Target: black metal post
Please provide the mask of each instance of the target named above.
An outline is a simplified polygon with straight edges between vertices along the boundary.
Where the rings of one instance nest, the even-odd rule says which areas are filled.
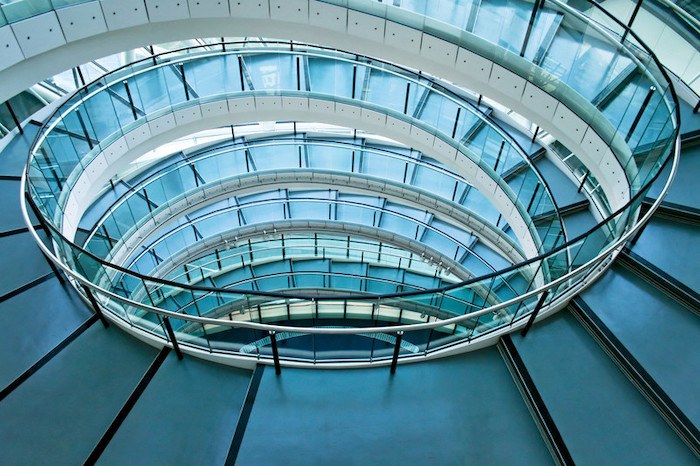
[[[452,139],[454,139],[455,138],[461,111],[461,107],[458,107],[453,128],[452,135]]]
[[[621,38],[621,43],[624,43],[634,21],[635,20],[639,10],[641,8],[642,2],[644,0],[638,0],[638,1],[629,20],[627,24],[627,27],[623,33],[622,37]]]
[[[590,174],[590,170],[587,170],[582,179],[577,191],[577,193],[580,193],[588,178]]]
[[[183,86],[185,94],[186,100],[188,101],[190,100],[190,96],[186,78],[184,67],[185,66],[181,63],[179,66],[180,71],[182,78]]]
[[[693,113],[696,114],[700,111],[700,100],[698,100],[698,102],[695,106],[693,110]]]
[[[93,294],[87,286],[83,284],[81,286],[87,297],[90,303],[99,319],[102,323],[105,328],[109,328],[109,324],[104,315],[101,308]]]
[[[642,225],[635,234],[631,241],[630,242],[630,248],[634,246],[643,233],[650,222],[648,221]]]
[[[183,360],[183,354],[182,354],[175,336],[175,334],[169,320],[167,316],[162,319],[169,337],[173,346],[173,348],[179,360]]]
[[[521,335],[524,336],[526,335],[533,324],[539,312],[543,306],[546,299],[549,293],[549,290],[545,290],[542,294],[526,325],[521,332]]]
[[[281,375],[281,369],[278,350],[276,336],[276,331],[269,331],[273,356],[275,371],[276,375]]]
[[[402,331],[397,331],[396,341],[395,344],[390,371],[391,375],[395,374],[401,345],[402,340],[404,332]]]
[[[627,143],[629,141],[637,126],[653,95],[656,90],[655,86],[651,86],[643,102],[643,104],[637,114],[629,130],[625,139]]]
[[[533,5],[533,9],[530,17],[526,33],[521,49],[520,56],[523,57],[525,53],[535,21],[537,16],[540,5],[540,0],[535,0]]]
[[[219,38],[221,39],[222,51],[225,52],[226,52],[226,47],[225,38],[223,37]]]
[[[84,87],[86,85],[86,81],[79,65],[74,69],[76,69],[78,77],[79,77],[81,84]]]
[[[124,84],[127,96],[132,112],[132,113],[134,120],[138,120],[138,117],[131,92],[127,81],[123,81],[123,85]]]
[[[82,130],[85,138],[87,142],[90,149],[91,151],[94,147],[94,145],[87,129],[87,127],[81,114],[80,109],[76,109],[75,112]]]
[[[534,191],[530,201],[526,210],[529,213],[530,210],[538,193],[540,186],[540,184],[537,184]]]
[[[25,193],[25,198],[27,203],[30,207],[33,213],[46,233],[50,237],[51,231],[48,227],[41,212],[40,212],[38,208],[29,194],[30,193]],[[42,250],[42,254],[45,258],[49,265],[52,271],[62,286],[66,283],[62,277],[58,268],[47,254]]]
[[[410,82],[408,82],[406,88],[406,92],[404,105],[404,109],[403,113],[406,114],[407,114],[409,100],[410,88]]]
[[[494,167],[494,171],[497,171],[498,166],[501,158],[505,143],[505,140],[503,140],[500,147],[497,157]]]
[[[352,91],[351,95],[352,99],[355,99],[355,95],[356,91],[355,92],[357,73],[357,66],[355,65],[353,65],[353,69],[352,86]]]
[[[534,144],[538,133],[541,127],[537,126],[534,132],[531,142],[532,143]]]
[[[24,134],[24,132],[22,128],[19,120],[8,100],[5,104],[8,110],[13,121],[18,129],[19,133],[20,134]]]
[[[238,56],[239,70],[239,74],[241,86],[241,91],[245,91],[244,67],[243,57],[239,56]]]

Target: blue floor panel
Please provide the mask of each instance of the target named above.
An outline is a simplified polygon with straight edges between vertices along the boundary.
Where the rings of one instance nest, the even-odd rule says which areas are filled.
[[[681,134],[686,134],[691,132],[700,130],[700,113],[693,113],[693,107],[685,102],[686,101],[680,100],[681,126]]]
[[[632,355],[697,427],[700,427],[700,404],[697,400],[697,394],[688,387],[700,387],[700,318],[624,267],[615,264],[602,279],[582,295],[586,303]]]
[[[130,464],[137,457],[140,464],[157,465],[192,465],[197,464],[208,465],[223,464],[228,453],[252,373],[246,370],[232,368],[188,357],[180,362],[172,351],[150,383],[100,458],[97,464],[114,465]]]
[[[568,239],[571,240],[585,233],[595,226],[597,222],[590,210],[587,209],[579,211],[563,216],[563,220]]]
[[[385,465],[543,465],[552,463],[551,457],[504,363],[495,346],[469,354],[428,363],[400,366],[393,378],[386,368],[333,371],[290,369],[285,368],[278,378],[272,370],[265,370],[238,457],[237,465],[324,465],[333,464],[356,465],[380,464]]]
[[[677,173],[664,201],[697,209],[700,209],[700,185],[697,181],[697,174],[700,173],[700,144],[695,146],[683,147]],[[648,197],[657,198],[660,194],[664,186],[670,172],[670,166],[667,166],[650,190]]]
[[[0,303],[0,327],[3,331],[0,341],[0,389],[5,387],[55,347],[91,316],[91,312],[72,290],[67,291],[55,277]]]
[[[93,325],[0,403],[0,450],[3,464],[60,465],[82,464],[113,420],[157,354],[157,350],[138,341],[115,328],[105,329],[99,325]]]
[[[513,340],[576,465],[697,465],[697,459],[636,388],[624,375],[603,350],[570,313],[562,312],[538,324],[523,338],[516,334]]]
[[[561,209],[587,199],[582,193],[577,192],[578,187],[563,173],[558,169],[556,165],[545,157],[543,157],[534,164],[540,172],[547,184],[557,205]]]
[[[20,176],[27,161],[30,146],[39,130],[38,126],[31,124],[25,127],[24,135],[16,135],[7,145],[4,150],[0,151],[0,176]]]
[[[3,199],[0,203],[0,233],[27,227],[26,226],[21,211],[19,202],[20,182],[16,181],[0,180],[0,199]]]
[[[700,225],[675,221],[661,217],[655,216],[646,227],[632,251],[637,254],[677,280],[694,290],[700,290],[700,275],[698,271],[697,251],[700,250]]]
[[[5,295],[17,289],[46,274],[51,272],[50,266],[32,237],[27,231],[26,233],[17,234],[0,238],[0,251],[2,251],[2,263],[6,271],[11,270],[11,273],[5,273],[0,281],[0,296]]]

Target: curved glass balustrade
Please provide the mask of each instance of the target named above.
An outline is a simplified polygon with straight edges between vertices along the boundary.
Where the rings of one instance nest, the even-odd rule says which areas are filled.
[[[125,261],[130,269],[149,275],[156,263],[154,257],[170,257],[198,241],[227,233],[243,226],[290,221],[328,220],[340,223],[350,223],[377,228],[407,237],[441,253],[447,258],[468,268],[470,263],[478,273],[482,271],[489,273],[495,271],[494,267],[469,246],[477,239],[470,232],[428,212],[375,196],[350,193],[339,190],[286,190],[282,192],[275,190],[242,197],[236,206],[228,199],[190,214],[165,231],[140,243],[138,251]]]
[[[620,79],[621,85],[591,108],[590,102],[572,109],[587,121],[605,118],[618,130],[614,136],[602,135],[608,144],[622,137],[634,157],[622,161],[630,176],[631,200],[594,229],[538,257],[491,274],[431,290],[418,290],[376,295],[307,296],[286,292],[229,289],[179,283],[149,276],[111,264],[71,243],[53,222],[64,207],[61,191],[70,189],[78,173],[89,167],[88,160],[150,113],[187,105],[187,100],[216,100],[234,93],[267,91],[275,95],[295,96],[299,92],[332,96],[334,100],[355,99],[393,111],[397,117],[413,119],[421,128],[433,127],[433,134],[457,139],[459,152],[478,162],[485,172],[499,175],[498,186],[511,193],[496,155],[493,165],[482,162],[508,139],[494,129],[501,139],[476,154],[463,137],[469,129],[467,106],[451,106],[456,100],[424,77],[408,78],[407,71],[377,62],[368,64],[336,52],[331,59],[347,63],[333,71],[323,62],[330,58],[319,51],[274,51],[236,55],[232,53],[190,56],[181,61],[156,56],[153,76],[146,70],[151,64],[136,65],[94,85],[67,102],[42,133],[27,172],[28,203],[50,219],[45,228],[61,261],[69,266],[70,277],[90,288],[100,305],[131,326],[168,340],[174,337],[190,350],[266,358],[270,355],[268,330],[280,334],[280,354],[287,361],[381,361],[389,359],[398,329],[403,332],[399,355],[408,358],[434,353],[521,322],[538,304],[554,307],[583,285],[613,257],[618,246],[634,231],[637,212],[645,193],[668,159],[677,136],[677,111],[675,95],[650,52],[615,42],[614,34],[595,26],[557,2],[544,2],[533,24],[551,16],[548,7],[563,15],[560,31],[587,31],[569,42],[575,55],[599,49],[594,35],[614,52],[619,67],[635,66],[635,79]],[[595,65],[573,72],[561,58],[562,75],[549,71],[549,88],[537,75],[532,80],[571,105],[571,89],[583,98],[610,87],[620,77],[615,66],[607,71]],[[409,25],[418,14],[380,5],[373,13]],[[493,40],[494,49],[478,51],[486,57],[512,48],[514,40]],[[439,23],[434,35],[458,43],[462,43]],[[110,277],[114,289],[104,289],[89,281],[97,277]],[[206,303],[226,318],[214,318],[202,313],[199,305]],[[515,290],[512,299],[477,300],[473,297],[504,296],[503,289]],[[178,296],[177,312],[159,306],[170,296]],[[434,92],[443,98],[431,116],[429,101]],[[513,58],[512,70],[522,71],[518,55],[505,53],[505,59]],[[363,8],[374,2],[342,2],[353,8]],[[323,76],[323,88],[314,87],[312,76]],[[373,84],[393,91],[365,92]],[[523,42],[525,50],[534,29],[526,30]],[[198,73],[195,62],[214,67]],[[422,30],[433,28],[423,15]],[[617,97],[628,91],[626,106]],[[149,96],[145,82],[155,83]],[[422,88],[425,99],[412,92]],[[595,74],[595,85],[585,74]],[[167,326],[174,328],[174,336],[168,335]],[[361,316],[348,328],[352,316]],[[519,209],[528,213],[520,198]],[[483,1],[480,8],[496,3]],[[611,21],[611,31],[620,26]],[[538,281],[544,274],[548,282]]]
[[[188,245],[224,231],[261,222],[322,219],[380,228],[424,243],[461,264],[471,262],[474,275],[496,270],[472,252],[470,246],[479,236],[487,243],[497,244],[518,262],[526,256],[506,233],[511,231],[493,206],[461,177],[440,166],[438,162],[414,150],[340,140],[312,138],[298,135],[293,137],[263,139],[220,145],[187,155],[178,154],[170,164],[162,160],[154,170],[145,170],[124,181],[127,191],[109,207],[101,207],[106,213],[90,227],[85,243],[88,250],[109,261],[116,261],[115,249],[128,243],[128,238],[138,233],[142,247],[157,257],[172,257],[178,253],[178,246],[168,247],[169,243]],[[152,220],[160,217],[162,212],[177,229],[163,234],[163,221],[158,222],[160,238],[157,245],[147,240],[143,229]],[[403,185],[408,186],[423,199],[404,206],[400,199],[384,199],[391,186],[399,193]],[[564,241],[561,230],[555,228],[554,235],[544,229],[542,233],[547,250],[559,245]],[[200,194],[223,189],[224,184],[238,190],[245,188],[246,194],[238,197]],[[546,229],[552,227],[548,220],[555,212],[531,212]],[[366,191],[366,195],[336,191],[342,184]],[[178,205],[187,211],[186,220],[179,222]],[[248,181],[251,173],[268,175],[255,177],[253,186]],[[146,261],[151,257],[143,251],[138,255]],[[511,180],[518,180],[517,170],[512,170]],[[134,264],[142,274],[150,272]],[[445,206],[440,213],[437,209],[440,202]],[[285,184],[285,189],[278,191],[276,186]],[[461,227],[454,227],[460,221],[467,222]],[[318,184],[327,184],[321,191]]]

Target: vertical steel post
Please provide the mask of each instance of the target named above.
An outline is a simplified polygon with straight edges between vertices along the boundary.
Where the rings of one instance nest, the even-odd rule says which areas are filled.
[[[647,95],[646,95],[642,105],[637,114],[629,130],[625,139],[627,143],[630,139],[636,128],[653,95],[656,90],[655,86],[651,86],[648,91]]]
[[[42,214],[38,208],[29,194],[25,192],[25,198],[27,203],[30,207],[33,213],[46,233],[51,239],[51,231],[46,223]],[[42,250],[42,254],[47,261],[52,271],[58,280],[62,285],[65,284],[65,281],[61,275],[58,268],[47,254]]]
[[[499,165],[503,150],[504,150],[505,140],[506,139],[504,139],[501,144],[497,157],[494,167],[494,171],[497,171],[498,165]]]
[[[20,122],[9,101],[9,100],[5,102],[6,107],[8,110],[13,121],[18,129],[19,134],[24,134],[24,132],[21,126]]]
[[[403,114],[407,114],[409,100],[410,90],[410,82],[408,82],[406,88],[406,93],[405,98]]]
[[[391,364],[390,372],[392,375],[395,374],[401,345],[404,332],[402,331],[397,331],[396,341]]]
[[[629,20],[627,24],[627,28],[625,30],[621,38],[621,43],[624,43],[633,23],[635,20],[639,10],[641,8],[642,2],[644,0],[638,0],[638,1]]]
[[[580,193],[588,178],[590,174],[590,170],[587,170],[583,177],[582,178],[581,182],[578,188],[577,193]]]
[[[539,312],[543,306],[546,299],[549,293],[549,290],[545,290],[542,294],[526,325],[521,332],[521,335],[524,336],[526,335],[533,324]]]
[[[276,332],[271,330],[269,332],[272,350],[275,370],[276,375],[281,375],[281,368],[280,363],[277,343],[276,336]]]
[[[458,126],[461,111],[461,107],[458,107],[453,128],[452,135],[452,139],[454,139],[456,135],[456,133]]]
[[[99,304],[93,294],[87,286],[83,284],[82,287],[90,303],[99,319],[102,323],[105,328],[109,328],[109,324],[105,317]]]
[[[129,103],[132,113],[134,120],[138,120],[138,117],[131,92],[127,81],[125,79],[123,82]]]
[[[190,100],[190,96],[188,87],[185,73],[184,66],[181,62],[179,65],[180,72],[182,77],[183,86],[185,94],[186,100],[188,101]]]
[[[80,109],[76,109],[75,112],[80,125],[83,132],[83,134],[87,142],[90,149],[91,151],[94,147],[94,145],[87,129],[87,127],[81,114]]]
[[[183,360],[183,354],[182,354],[175,336],[175,334],[169,320],[167,316],[162,319],[164,324],[165,324],[166,330],[173,346],[173,348],[179,360]]]
[[[520,56],[523,57],[527,48],[532,31],[540,6],[540,0],[535,0],[533,4],[533,9],[529,21],[526,33],[520,53]]]

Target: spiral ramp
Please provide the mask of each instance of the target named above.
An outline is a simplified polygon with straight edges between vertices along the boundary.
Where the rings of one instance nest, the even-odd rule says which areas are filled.
[[[269,362],[233,367],[185,354],[181,360],[171,346],[154,347],[119,330],[113,320],[108,327],[36,245],[22,213],[21,175],[46,113],[41,111],[23,122],[21,135],[16,130],[0,141],[0,219],[3,277],[0,281],[0,456],[2,464],[587,464],[698,464],[700,452],[700,407],[696,393],[700,380],[700,285],[696,247],[700,241],[700,197],[695,176],[700,173],[700,118],[686,102],[680,101],[680,158],[674,182],[647,224],[628,242],[606,272],[559,311],[536,323],[524,336],[520,332],[498,335],[497,341],[473,351],[399,366],[394,375],[385,367],[323,370],[286,366],[278,376]],[[54,50],[58,63],[36,64],[52,52],[39,50],[9,73],[27,72],[25,87],[50,74],[102,55],[131,47],[127,28],[145,32],[141,19],[90,43],[89,34],[99,35],[101,30],[68,31],[69,11],[59,9],[53,14],[70,44]],[[570,238],[587,231],[598,222],[593,206],[580,190],[523,130],[508,127],[549,186]],[[113,5],[117,17],[131,10],[154,19],[157,1],[85,2],[86,8],[98,8],[105,19]],[[640,206],[642,214],[652,207],[673,167],[668,163]],[[196,37],[215,22],[179,19],[177,7],[170,4],[171,20],[183,25],[190,20]],[[552,17],[551,31],[541,31],[549,44],[567,40],[570,31],[556,29],[557,19]],[[269,25],[254,22],[249,28],[287,25],[279,31],[296,38],[296,27],[279,18]],[[146,39],[173,40],[184,32],[162,32],[155,26]],[[49,244],[45,226],[30,213],[36,233]],[[421,65],[422,60],[407,52],[397,55],[409,65]],[[599,99],[612,101],[624,91],[611,87]],[[369,53],[370,38],[357,41],[358,53]],[[8,87],[3,89],[9,96],[25,89]],[[498,95],[509,107],[515,107],[511,97]],[[298,38],[314,41],[313,29]],[[189,13],[195,12],[200,2],[189,2]],[[201,2],[214,10],[223,2]],[[59,62],[74,52],[71,64]],[[553,123],[546,130],[558,133]]]

